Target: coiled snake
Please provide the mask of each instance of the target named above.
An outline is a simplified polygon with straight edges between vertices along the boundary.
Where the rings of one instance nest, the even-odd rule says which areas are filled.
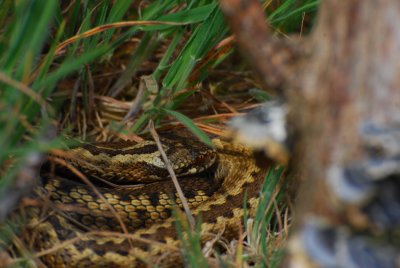
[[[174,224],[175,218],[171,216],[175,204],[180,207],[182,203],[177,194],[154,142],[145,141],[135,144],[125,142],[102,144],[89,144],[70,150],[66,155],[53,157],[79,169],[96,187],[97,191],[83,182],[66,168],[49,165],[43,168],[42,174],[44,190],[41,195],[50,200],[50,211],[42,212],[45,216],[39,217],[39,208],[32,209],[30,224],[35,247],[44,263],[50,267],[134,267],[157,263],[162,266],[169,266],[160,262],[160,256],[171,249],[176,249],[179,244]],[[202,239],[211,234],[225,231],[224,235],[228,237],[238,236],[240,223],[243,219],[243,202],[246,195],[250,213],[256,207],[260,188],[263,182],[266,170],[257,166],[251,151],[243,146],[226,142],[219,139],[213,139],[214,149],[210,149],[192,137],[185,137],[168,134],[162,138],[163,147],[173,167],[193,215],[198,218],[201,214],[201,229]]]

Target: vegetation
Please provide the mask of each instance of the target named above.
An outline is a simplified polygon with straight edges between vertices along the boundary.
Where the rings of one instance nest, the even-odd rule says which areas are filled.
[[[63,146],[62,135],[54,135],[54,125],[60,133],[80,139],[95,141],[113,140],[117,138],[132,139],[146,132],[149,120],[153,120],[158,127],[167,128],[185,126],[203,141],[209,143],[207,133],[221,135],[226,121],[237,113],[253,107],[258,102],[268,98],[268,94],[260,90],[257,82],[248,71],[235,50],[234,41],[219,9],[217,1],[211,0],[189,1],[156,1],[152,3],[119,0],[87,1],[9,1],[0,1],[0,149],[0,200],[10,199],[10,190],[15,188],[15,183],[33,155]],[[271,195],[282,198],[283,192],[274,190],[282,171],[268,174],[274,178],[267,180],[257,218],[251,222],[244,220],[245,230],[252,230],[247,236],[247,243],[236,243],[234,262],[242,264],[250,259],[261,267],[275,265],[279,251],[270,249],[270,243],[282,245],[281,237],[274,234],[275,223],[270,222],[274,211]],[[297,1],[293,0],[270,1],[266,0],[264,4],[265,10],[277,34],[283,35],[304,33],[310,29],[318,0]],[[4,249],[11,243],[17,243],[19,251],[16,255],[27,254],[17,239],[18,227],[13,221],[3,225],[1,238]],[[195,257],[188,257],[194,267],[201,251],[195,234],[191,246],[184,247],[189,256],[193,253]],[[248,257],[250,247],[260,258]]]

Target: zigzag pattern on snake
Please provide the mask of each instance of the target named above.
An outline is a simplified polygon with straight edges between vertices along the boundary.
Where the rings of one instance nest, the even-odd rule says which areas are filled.
[[[100,195],[65,168],[51,165],[44,167],[42,172],[44,191],[39,195],[50,200],[50,209],[39,217],[39,208],[31,209],[30,227],[36,251],[41,251],[41,259],[48,267],[135,267],[158,263],[161,255],[170,250],[175,253],[179,244],[172,214],[175,205],[181,207],[181,201],[178,196],[154,142],[146,141],[135,144],[131,142],[88,144],[68,151],[63,160],[83,172],[96,187]],[[201,217],[201,230],[202,238],[224,231],[225,237],[237,237],[240,224],[243,220],[243,201],[246,193],[248,207],[251,214],[257,205],[259,192],[265,176],[266,170],[257,166],[251,151],[242,145],[234,144],[217,139],[213,139],[214,150],[209,148],[194,138],[169,134],[162,138],[163,147],[178,177],[179,182],[194,216]],[[122,224],[130,234],[123,233]],[[110,211],[110,204],[115,212]],[[161,266],[169,266],[165,263]]]

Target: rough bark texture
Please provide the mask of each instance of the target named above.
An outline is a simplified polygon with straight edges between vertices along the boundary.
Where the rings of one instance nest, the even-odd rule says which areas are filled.
[[[328,181],[329,170],[331,166],[344,167],[356,166],[369,160],[362,135],[362,128],[369,125],[382,129],[398,129],[400,121],[400,45],[400,2],[387,0],[378,1],[372,0],[360,1],[356,0],[344,1],[327,0],[322,3],[316,27],[311,37],[311,46],[312,56],[304,67],[301,90],[289,92],[289,103],[293,109],[289,121],[296,134],[296,140],[293,161],[305,182],[301,187],[296,203],[297,209],[296,229],[291,241],[291,254],[290,267],[311,267],[309,258],[300,253],[306,246],[298,246],[298,237],[303,236],[302,243],[311,238],[305,237],[306,230],[310,225],[310,218],[317,218],[350,232],[367,226],[369,219],[361,215],[360,208],[354,209],[348,204],[338,204],[332,186]],[[390,267],[399,266],[398,257],[387,250],[373,248],[369,262],[364,262],[365,256],[352,256],[352,262],[336,252],[331,253],[331,260],[319,258],[322,254],[316,250],[316,245],[307,248],[308,254],[312,254],[319,265],[326,266],[331,261],[338,267],[376,267]],[[346,239],[350,240],[350,235],[328,242],[337,248],[341,240]],[[344,242],[348,247],[352,248],[352,242]],[[389,202],[384,209],[392,210]],[[372,231],[368,240],[375,239]]]
[[[308,180],[302,187],[304,193],[298,198],[303,210],[300,217],[307,217],[307,212],[315,210],[322,214],[330,211],[331,205],[324,192],[324,179],[329,165],[334,164],[343,165],[362,161],[364,157],[361,139],[359,135],[362,124],[370,123],[381,126],[391,126],[398,125],[400,121],[400,51],[400,2],[396,1],[355,0],[349,1],[331,1],[322,2],[317,24],[311,42],[313,55],[304,69],[302,88],[300,91],[292,91],[289,97],[289,102],[296,112],[291,115],[292,126],[297,130],[295,162],[301,167],[302,177]]]
[[[380,131],[400,132],[400,2],[395,0],[350,0],[346,1],[328,0],[322,1],[314,30],[306,41],[310,55],[301,55],[292,52],[286,55],[297,55],[288,58],[297,60],[281,60],[282,50],[277,44],[281,41],[272,38],[269,28],[261,25],[262,13],[257,1],[221,0],[221,4],[234,32],[237,36],[238,44],[257,72],[264,77],[265,85],[271,85],[271,73],[276,85],[286,85],[282,94],[287,97],[290,109],[288,128],[292,130],[294,150],[291,164],[305,182],[301,186],[296,203],[297,208],[295,229],[290,247],[304,250],[299,259],[296,252],[287,263],[292,267],[314,267],[315,263],[324,267],[399,267],[400,263],[397,250],[371,250],[366,246],[362,246],[361,255],[345,258],[350,253],[337,251],[341,243],[351,249],[354,244],[351,238],[351,231],[360,227],[353,224],[360,221],[354,212],[348,213],[350,205],[337,202],[332,186],[327,180],[332,165],[342,168],[357,167],[368,162],[373,156],[367,152],[362,127],[372,126]],[[316,240],[310,242],[316,262],[303,261],[305,244],[305,240],[296,246],[297,238],[302,235],[311,218],[322,219],[332,225],[334,230],[320,240],[327,246],[325,251],[319,249],[319,245],[312,245]],[[399,224],[398,193],[395,201],[392,214],[397,229]],[[332,235],[337,229],[342,225],[350,234],[338,239]],[[397,147],[396,157],[397,165],[400,166],[399,155],[400,151]],[[400,143],[397,135],[394,143],[398,148]],[[315,235],[323,233],[317,226]],[[376,232],[369,232],[370,238],[375,237]],[[295,51],[306,51],[303,46]],[[285,49],[294,46],[285,44]],[[400,188],[399,183],[395,182],[395,187]],[[392,208],[384,207],[387,212]],[[294,76],[302,79],[293,80]],[[378,232],[386,232],[387,228]],[[279,60],[269,60],[275,57]],[[364,262],[365,256],[369,262]]]

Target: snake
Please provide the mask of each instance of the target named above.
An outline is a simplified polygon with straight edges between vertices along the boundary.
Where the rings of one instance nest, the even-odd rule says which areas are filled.
[[[37,193],[43,203],[43,207],[30,208],[29,231],[34,249],[40,257],[40,261],[48,267],[148,267],[156,264],[160,267],[175,267],[184,266],[184,260],[179,250],[181,242],[176,227],[177,221],[187,228],[188,224],[181,210],[183,203],[174,186],[156,143],[150,140],[145,140],[137,143],[128,141],[97,143],[87,143],[65,151],[61,154],[50,155],[49,160],[42,168],[41,175],[42,184]],[[211,139],[213,147],[209,147],[190,135],[164,133],[161,139],[162,146],[174,171],[191,212],[198,224],[202,241],[221,233],[228,238],[238,238],[243,219],[245,201],[250,216],[255,211],[267,168],[258,166],[251,150],[245,146],[218,138]],[[82,181],[81,174],[87,179]]]

